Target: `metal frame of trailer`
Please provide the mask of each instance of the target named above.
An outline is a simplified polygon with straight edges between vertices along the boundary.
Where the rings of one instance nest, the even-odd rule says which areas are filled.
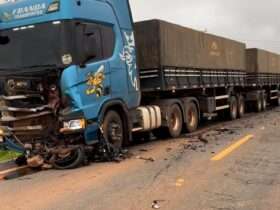
[[[269,103],[273,103],[277,105],[280,105],[280,74],[270,73],[247,73],[247,81],[246,81],[248,89],[247,90],[247,101],[254,101],[258,100],[258,90],[263,90],[265,95],[266,96],[264,96]]]
[[[246,79],[247,77],[245,72],[241,71],[215,70],[206,70],[186,68],[167,67],[163,67],[160,69],[149,69],[140,71],[141,89],[143,92],[158,91],[164,91],[188,89],[210,88],[229,87],[241,86],[242,87],[246,86]]]
[[[270,102],[276,99],[279,99],[279,94],[280,74],[262,73],[248,73],[244,71],[228,70],[212,70],[188,68],[167,67],[163,67],[159,69],[146,69],[140,71],[141,89],[145,101],[145,97],[161,98],[162,99],[167,98],[173,95],[174,98],[191,97],[197,98],[199,104],[200,112],[207,115],[230,108],[229,101],[231,96],[235,95],[237,99],[243,96],[246,103],[255,105],[253,107],[258,107],[258,103],[262,103],[262,106],[266,106],[264,101]],[[260,108],[256,108],[259,112]]]
[[[280,74],[266,73],[247,73],[247,80],[246,82],[248,86],[259,87],[275,85],[279,85],[280,83]]]

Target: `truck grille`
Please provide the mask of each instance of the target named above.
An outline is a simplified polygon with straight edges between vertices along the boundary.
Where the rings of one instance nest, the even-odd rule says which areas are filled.
[[[50,129],[53,129],[54,123],[54,111],[49,104],[48,95],[48,89],[44,90],[41,80],[37,79],[15,80],[8,79],[5,83],[4,88],[0,97],[0,110],[1,114],[0,121],[0,128],[4,131],[5,135],[10,135],[17,136],[21,141],[41,138],[49,135]]]

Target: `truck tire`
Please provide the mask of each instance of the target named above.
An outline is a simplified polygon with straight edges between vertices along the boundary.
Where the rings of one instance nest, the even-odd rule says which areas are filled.
[[[155,130],[153,132],[154,136],[161,139],[164,139],[168,137],[176,138],[179,137],[182,131],[183,121],[182,113],[180,108],[179,105],[175,104],[173,104],[169,106],[167,112],[167,127],[163,127]]]
[[[81,147],[77,147],[79,148],[75,149],[66,157],[61,158],[57,157],[53,160],[52,164],[55,169],[62,170],[74,169],[79,167],[80,166],[84,163],[86,158],[85,156],[85,152],[83,148]]]
[[[245,113],[245,101],[244,96],[240,95],[238,98],[238,117],[240,118],[244,117]]]
[[[231,96],[229,100],[229,107],[230,105],[228,112],[228,119],[231,120],[236,120],[238,115],[238,105],[237,98],[235,96]]]
[[[261,112],[262,110],[262,98],[260,97],[254,102],[255,104],[255,111],[257,112]]]
[[[176,138],[180,136],[182,131],[183,119],[181,110],[179,106],[180,105],[174,104],[172,105],[171,105],[168,111],[168,132],[171,137]]]
[[[186,105],[185,109],[186,117],[186,124],[185,122],[187,132],[190,133],[196,131],[199,123],[199,116],[198,112],[197,107],[194,102],[190,102]]]
[[[104,137],[111,145],[115,151],[121,151],[124,139],[124,128],[122,119],[120,115],[115,111],[111,111],[113,110],[109,111],[108,111],[104,118],[102,127],[103,129]]]

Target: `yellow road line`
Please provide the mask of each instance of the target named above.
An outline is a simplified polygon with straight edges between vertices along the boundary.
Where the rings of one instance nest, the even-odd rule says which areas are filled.
[[[244,144],[253,138],[254,136],[250,134],[251,135],[248,135],[241,139],[224,150],[222,151],[211,159],[211,161],[218,161],[229,155],[231,153],[242,145]]]
[[[28,168],[28,166],[20,166],[22,167],[17,167],[9,169],[2,171],[0,171],[0,176],[3,175],[13,172],[15,172],[15,171],[23,169]]]

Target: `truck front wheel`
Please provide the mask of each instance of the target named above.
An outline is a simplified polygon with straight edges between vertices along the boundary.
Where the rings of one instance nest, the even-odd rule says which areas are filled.
[[[196,130],[198,126],[199,120],[199,116],[197,108],[194,102],[189,102],[191,103],[188,103],[185,109],[186,115],[186,128],[187,132],[191,133],[195,131],[197,131]]]
[[[69,154],[60,156],[61,155],[57,155],[53,158],[52,163],[53,167],[56,169],[65,170],[70,169],[74,169],[82,165],[85,161],[85,152],[83,148],[82,147],[78,147],[78,148],[72,150]]]
[[[112,110],[113,111],[108,111],[104,119],[102,128],[103,126],[104,137],[111,145],[115,151],[120,151],[122,147],[124,138],[124,129],[123,122],[121,117],[117,112]]]

